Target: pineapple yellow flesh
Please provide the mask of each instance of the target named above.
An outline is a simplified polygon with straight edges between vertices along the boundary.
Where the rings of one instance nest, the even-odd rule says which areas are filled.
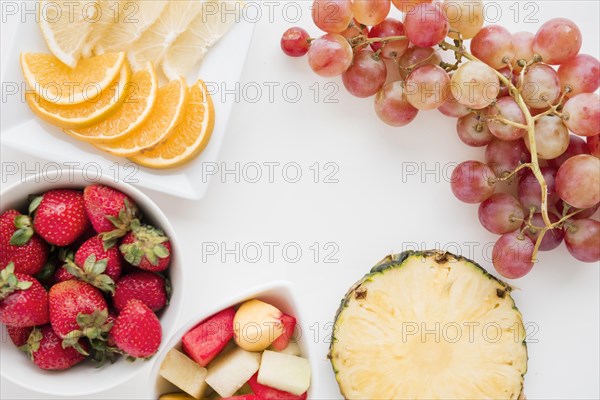
[[[440,253],[416,253],[399,263],[372,273],[350,291],[337,317],[330,357],[343,395],[349,399],[517,399],[521,393],[527,360],[522,318],[510,295],[510,288],[467,260],[447,256],[440,262]]]

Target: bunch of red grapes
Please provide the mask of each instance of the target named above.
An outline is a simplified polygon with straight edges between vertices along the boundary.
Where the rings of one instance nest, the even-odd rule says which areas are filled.
[[[569,19],[557,18],[544,23],[536,33],[520,32],[512,34],[501,25],[484,26],[483,0],[314,0],[312,7],[313,22],[326,34],[314,39],[302,28],[292,27],[283,34],[280,45],[287,55],[297,57],[307,55],[310,67],[318,76],[329,77],[341,76],[344,86],[352,95],[364,98],[374,96],[375,112],[381,120],[392,126],[403,126],[411,122],[421,110],[437,109],[446,116],[457,118],[458,138],[471,147],[485,147],[485,163],[471,160],[459,164],[452,173],[451,190],[460,201],[479,205],[479,220],[487,230],[500,236],[493,249],[493,263],[499,274],[512,279],[524,276],[533,268],[538,251],[553,250],[564,241],[571,255],[582,262],[600,262],[600,222],[593,218],[600,203],[600,100],[596,92],[600,84],[600,62],[590,55],[579,54],[583,38],[578,27]],[[389,17],[392,4],[403,13],[403,21]],[[454,55],[452,62],[444,62],[441,55],[445,50]],[[463,41],[470,40],[469,49]]]

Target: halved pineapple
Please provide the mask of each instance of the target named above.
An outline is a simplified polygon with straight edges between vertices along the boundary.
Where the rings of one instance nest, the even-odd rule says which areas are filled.
[[[448,253],[428,251],[424,252],[409,252],[387,257],[349,291],[338,310],[330,352],[330,357],[341,392],[348,399],[517,399],[522,393],[524,375],[527,369],[527,351],[522,317],[510,295],[511,287],[495,278],[474,262]]]

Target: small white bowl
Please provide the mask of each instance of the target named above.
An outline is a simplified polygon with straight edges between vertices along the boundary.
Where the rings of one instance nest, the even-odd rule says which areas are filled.
[[[216,304],[207,309],[202,311],[184,325],[168,340],[161,353],[153,360],[154,366],[151,375],[151,383],[154,387],[151,398],[157,399],[163,394],[182,391],[160,376],[159,369],[168,351],[174,348],[182,349],[181,339],[186,332],[213,315],[232,306],[236,306],[247,300],[258,299],[271,304],[287,314],[293,316],[297,319],[298,343],[302,351],[302,356],[309,360],[312,372],[311,385],[307,393],[308,399],[312,398],[317,382],[315,358],[311,353],[311,347],[308,342],[309,338],[309,327],[300,312],[291,284],[285,281],[278,281],[256,287],[221,304]]]
[[[169,236],[172,246],[172,260],[168,273],[173,289],[170,303],[159,315],[163,331],[163,339],[160,350],[166,347],[166,339],[171,336],[176,326],[183,297],[182,259],[178,241],[173,228],[166,216],[154,202],[139,190],[128,184],[108,176],[88,176],[84,170],[53,170],[49,173],[31,176],[22,182],[15,183],[1,192],[1,212],[13,208],[23,211],[27,209],[28,195],[43,193],[51,189],[66,188],[82,189],[90,184],[103,184],[117,189],[131,197],[141,210],[145,220],[162,229]],[[128,381],[143,370],[150,368],[150,364],[143,361],[129,362],[123,357],[113,364],[108,363],[101,368],[97,368],[90,362],[85,362],[65,371],[45,371],[40,369],[12,344],[5,327],[2,327],[2,340],[0,344],[0,370],[2,377],[28,389],[55,396],[74,396],[79,397],[104,391]]]

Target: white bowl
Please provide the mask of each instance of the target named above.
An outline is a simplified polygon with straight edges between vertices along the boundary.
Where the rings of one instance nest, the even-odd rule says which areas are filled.
[[[225,309],[251,299],[257,299],[262,300],[273,305],[286,314],[294,316],[298,322],[297,331],[298,335],[297,339],[302,351],[302,356],[309,359],[312,372],[311,385],[308,391],[308,399],[312,398],[318,377],[316,375],[317,367],[314,361],[308,341],[310,337],[307,322],[301,314],[290,283],[285,281],[278,281],[256,287],[221,304],[216,304],[202,311],[184,325],[168,340],[161,353],[153,360],[154,366],[151,375],[151,383],[153,387],[152,399],[158,399],[160,395],[167,393],[181,391],[159,375],[159,370],[163,360],[170,349],[175,348],[181,349],[181,339],[186,332],[213,315]]]
[[[183,296],[182,259],[178,241],[172,225],[157,205],[139,190],[128,184],[107,176],[92,176],[81,170],[54,170],[48,173],[32,176],[5,189],[1,194],[1,212],[13,208],[25,211],[27,207],[29,194],[39,194],[56,188],[77,188],[82,189],[89,184],[103,184],[121,191],[131,197],[139,207],[146,220],[165,231],[171,241],[173,254],[169,274],[173,289],[170,305],[159,314],[163,331],[163,340],[160,348],[165,348],[167,338],[171,336],[177,323]],[[2,327],[2,340],[0,344],[0,372],[3,377],[26,388],[42,393],[57,396],[83,396],[104,391],[128,381],[143,370],[149,369],[151,364],[141,361],[129,362],[123,357],[113,364],[108,363],[101,368],[97,368],[90,362],[85,362],[65,371],[45,371],[40,369],[15,347],[9,338],[5,327]]]

